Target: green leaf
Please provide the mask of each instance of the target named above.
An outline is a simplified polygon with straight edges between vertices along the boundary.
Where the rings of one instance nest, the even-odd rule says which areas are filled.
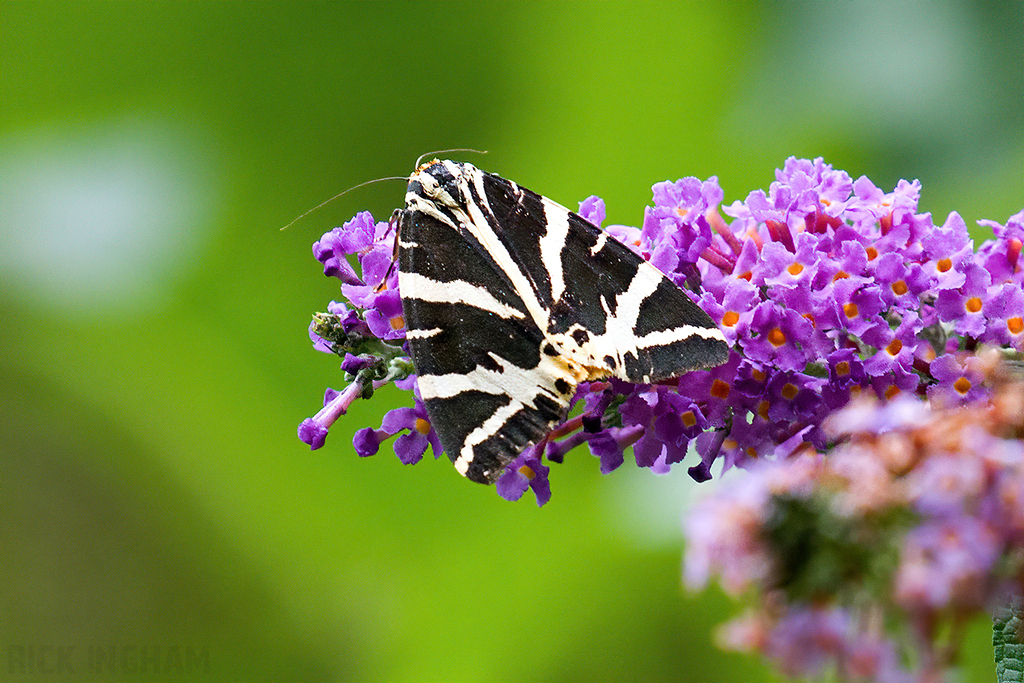
[[[994,616],[993,641],[997,679],[998,683],[1024,682],[1024,642],[1022,642],[1022,624],[1024,624],[1024,599],[1018,596],[1013,598],[1007,606]]]

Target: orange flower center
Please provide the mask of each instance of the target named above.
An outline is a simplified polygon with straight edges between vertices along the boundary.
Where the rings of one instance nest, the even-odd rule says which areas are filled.
[[[719,379],[715,379],[709,391],[709,392],[714,398],[725,399],[729,396],[731,389],[729,384]]]

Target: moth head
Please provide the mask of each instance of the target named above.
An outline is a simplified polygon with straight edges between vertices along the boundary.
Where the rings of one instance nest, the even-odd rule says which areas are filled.
[[[472,166],[449,161],[441,161],[436,159],[419,167],[410,177],[407,195],[414,194],[435,203],[453,208],[465,203],[465,192],[462,188],[470,170],[475,170]]]

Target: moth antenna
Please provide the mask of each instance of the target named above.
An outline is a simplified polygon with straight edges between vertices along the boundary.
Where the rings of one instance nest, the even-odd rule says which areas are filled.
[[[487,151],[478,150],[470,148],[453,148],[451,149],[447,149],[430,152],[421,155],[416,162],[415,168],[419,168],[423,158],[435,155],[447,154],[453,152],[465,152],[481,154],[487,154]]]
[[[384,177],[363,182],[353,186],[341,192],[313,207],[297,217],[279,230],[283,231],[309,214],[321,208],[327,204],[337,199],[351,191],[374,183],[391,180],[400,180],[407,181],[409,177]]]
[[[397,263],[398,257],[398,240],[396,236],[392,259],[379,285],[375,288],[375,292],[383,291],[386,284]],[[397,209],[389,220],[388,232],[395,228],[398,221],[399,212]]]

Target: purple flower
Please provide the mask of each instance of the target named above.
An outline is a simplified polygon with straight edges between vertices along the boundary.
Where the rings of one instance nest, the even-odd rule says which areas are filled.
[[[953,453],[932,455],[907,475],[905,483],[909,498],[914,501],[914,507],[927,515],[950,518],[964,514],[985,494],[987,474],[985,464],[981,459],[968,454]]]
[[[776,171],[776,182],[771,185],[772,196],[786,195],[793,198],[795,205],[791,207],[798,213],[809,213],[826,209],[826,214],[839,215],[837,209],[827,210],[831,206],[845,202],[849,198],[853,185],[851,179],[845,172],[835,170],[821,158],[810,160],[788,157],[783,168]]]
[[[752,391],[755,398],[760,396],[760,391],[750,388],[759,381],[762,389],[765,376],[756,365],[748,361],[743,360],[739,354],[732,352],[727,363],[707,371],[697,371],[689,373],[679,381],[677,391],[699,406],[704,418],[703,424],[708,428],[725,428],[734,413],[745,412],[750,407]],[[748,380],[748,384],[744,384],[744,379]]]
[[[913,334],[909,331],[919,322],[915,316],[909,313],[900,326],[893,330],[886,328],[879,330],[879,338],[876,343],[880,349],[864,362],[864,369],[867,375],[877,378],[882,378],[905,390],[911,390],[917,386],[918,379],[913,370],[915,346],[911,346],[910,342],[914,341]]]
[[[722,441],[722,451],[725,458],[722,470],[723,474],[734,465],[745,469],[751,463],[759,462],[759,458],[771,454],[774,449],[772,426],[767,418],[758,413],[736,416],[727,438]],[[698,451],[702,443],[702,438],[698,437]],[[766,414],[768,402],[763,400]],[[711,463],[707,462],[708,470]],[[714,444],[707,444],[709,448]],[[705,453],[701,452],[703,458]]]
[[[903,311],[916,309],[920,307],[922,295],[929,290],[930,281],[919,263],[908,263],[903,255],[893,252],[880,256],[874,272],[876,284],[880,285],[879,292],[884,304],[889,308]]]
[[[778,663],[784,673],[790,676],[817,677],[823,673],[824,668],[844,652],[849,625],[846,613],[838,609],[803,608],[792,610],[783,616],[769,634],[765,649],[766,654]]]
[[[312,321],[309,326],[308,331],[309,338],[313,342],[314,348],[318,351],[325,353],[334,353],[331,343],[320,336],[315,330],[317,326],[316,321]]]
[[[957,405],[963,402],[977,400],[986,394],[982,385],[982,372],[972,368],[974,357],[967,357],[962,364],[953,354],[948,353],[934,359],[929,365],[929,371],[938,383],[928,387],[928,396],[934,403],[942,405]]]
[[[414,464],[420,460],[428,445],[432,447],[436,458],[443,452],[440,443],[427,418],[426,412],[422,404],[417,402],[415,408],[399,408],[388,412],[383,419],[381,429],[386,432],[393,434],[403,430],[408,430],[396,439],[395,446],[395,453],[403,464]]]
[[[728,631],[729,645],[766,654],[789,675],[814,677],[836,667],[853,680],[901,681],[939,680],[962,636],[949,630],[1001,598],[1010,576],[1013,591],[1020,593],[1020,544],[1024,539],[1024,451],[1019,438],[1005,438],[1007,424],[1024,425],[1020,377],[1005,378],[991,355],[974,358],[984,382],[993,386],[991,400],[944,409],[905,395],[886,403],[861,399],[826,420],[831,439],[847,435],[828,455],[808,455],[796,435],[775,449],[788,459],[751,466],[748,475],[731,481],[686,514],[687,550],[683,574],[690,587],[701,587],[714,578],[731,594],[753,596],[754,608]],[[786,580],[807,575],[826,589],[805,595]],[[916,671],[903,670],[900,660],[915,662]],[[910,642],[917,657],[905,658]]]
[[[824,423],[824,427],[834,440],[842,436],[858,433],[876,435],[927,423],[929,419],[928,407],[923,403],[908,396],[899,396],[884,404],[884,410],[876,403],[866,400],[853,403],[843,410],[830,415]]]
[[[828,368],[828,383],[822,387],[822,398],[831,412],[843,407],[849,402],[852,391],[864,386],[867,382],[867,375],[864,370],[863,363],[854,348],[846,347],[832,352],[826,359],[826,364]]]
[[[1024,244],[1024,211],[1010,217],[1005,226],[993,221],[982,220],[978,221],[979,225],[992,228],[995,238],[986,242],[978,249],[978,260],[992,276],[994,283],[1011,282],[1021,283],[1022,271],[1019,264],[1021,251]]]
[[[730,482],[730,486],[718,489],[715,496],[707,498],[687,512],[683,520],[687,549],[684,564],[684,578],[687,586],[693,589],[704,588],[714,575],[727,593],[737,596],[753,586],[768,579],[772,571],[773,563],[763,543],[759,522],[764,518],[770,498],[767,479],[749,475]]]
[[[548,479],[550,468],[544,465],[535,453],[536,448],[532,447],[509,464],[496,483],[498,495],[507,500],[514,501],[519,499],[527,489],[533,489],[539,507],[547,503],[551,495]]]
[[[316,450],[322,447],[325,443],[328,432],[328,428],[319,422],[311,418],[306,418],[300,425],[298,431],[299,439],[310,446],[311,450]]]
[[[368,457],[374,455],[378,452],[380,444],[390,436],[386,431],[369,428],[363,428],[356,431],[353,438],[353,445],[356,452],[360,457]]]
[[[888,326],[882,315],[885,306],[877,287],[869,286],[860,288],[850,293],[848,300],[842,307],[842,316],[837,327],[875,347],[884,346],[886,337],[890,336]],[[838,295],[843,289],[838,284],[835,290]],[[840,294],[840,300],[844,298]]]
[[[924,264],[924,269],[935,282],[934,289],[941,290],[954,289],[963,286],[965,280],[964,269],[973,259],[973,245],[969,238],[966,225],[960,215],[953,211],[949,216],[945,224],[940,227],[933,227],[922,240],[922,249],[927,260]]]
[[[801,289],[810,289],[816,276],[821,254],[817,249],[819,240],[812,234],[802,233],[796,236],[795,253],[790,251],[782,244],[774,242],[765,245],[761,252],[759,265],[755,273],[758,280],[769,286],[769,293],[781,295],[788,290]]]
[[[813,325],[809,320],[794,310],[782,307],[772,301],[765,301],[758,305],[753,314],[751,325],[751,334],[756,335],[740,341],[740,345],[748,359],[765,364],[769,364],[783,370],[802,370],[807,362],[807,357],[800,344],[800,340],[810,337],[813,331]]]
[[[979,504],[987,522],[1015,547],[1024,544],[1024,446],[1019,440],[1015,442],[1004,441],[995,448],[988,451],[989,455],[995,455],[994,460],[1002,463],[999,473],[994,479],[994,484]]]
[[[359,285],[363,284],[345,257],[350,254],[361,253],[372,245],[376,228],[372,216],[369,212],[362,212],[341,227],[325,234],[313,246],[314,257],[324,264],[324,275],[331,277],[337,277],[347,284]]]
[[[704,428],[705,418],[695,403],[663,386],[657,386],[645,391],[637,391],[630,395],[620,409],[625,427],[643,427],[643,434],[633,445],[634,454],[638,467],[653,468],[656,473],[664,473],[670,465],[681,461],[685,456],[690,439],[694,437]]]
[[[821,399],[820,390],[824,380],[799,373],[780,373],[774,374],[766,389],[765,396],[768,402],[767,415],[774,422],[798,422],[802,423],[810,421],[817,423],[824,416],[823,412],[825,407]]]
[[[1024,349],[1024,291],[1018,283],[1006,282],[990,288],[983,310],[987,325],[982,341],[1010,347],[1019,351]]]
[[[348,374],[355,375],[360,371],[372,365],[375,360],[372,356],[365,354],[359,356],[355,356],[350,353],[346,353],[343,361],[341,365],[341,369]]]
[[[939,292],[935,306],[941,320],[945,322],[954,322],[956,332],[962,335],[973,337],[980,337],[987,327],[983,309],[987,301],[991,275],[979,265],[971,263],[964,266],[964,285],[955,289],[944,289]]]
[[[400,432],[406,432],[395,440],[394,450],[402,464],[415,464],[420,460],[428,445],[432,448],[435,458],[439,457],[443,451],[439,440],[430,423],[424,405],[417,399],[413,408],[405,407],[394,409],[385,414],[379,430],[364,429],[357,433],[354,444],[359,455],[373,455],[383,440]]]
[[[375,298],[383,292],[397,291],[397,271],[392,260],[394,251],[389,248],[375,248],[360,259],[363,278],[366,284],[342,284],[342,292],[345,297],[359,308],[371,308],[374,304]]]
[[[329,428],[339,417],[345,413],[350,405],[359,396],[360,388],[353,383],[341,393],[329,388],[325,391],[324,400],[324,406],[313,418],[308,418],[301,423],[298,432],[300,440],[309,445],[312,450],[317,450],[324,445]]]
[[[977,608],[984,605],[987,585],[986,578],[999,555],[998,537],[986,523],[973,517],[959,517],[927,524],[916,528],[909,533],[895,577],[894,596],[898,603],[908,610],[940,610],[951,606]]]
[[[578,214],[583,218],[594,225],[600,227],[606,216],[605,204],[603,200],[596,196],[590,196],[579,204],[579,209]]]
[[[901,665],[894,641],[873,634],[857,633],[857,622],[846,610],[802,605],[789,609],[774,625],[761,624],[759,640],[764,653],[776,661],[788,676],[816,678],[822,675],[826,670],[838,665],[844,681],[874,681],[878,683],[911,683],[916,679]]]
[[[402,339],[405,335],[405,326],[401,301],[398,291],[393,289],[383,291],[375,294],[367,307],[366,316],[366,322],[371,332],[377,337],[384,340]]]
[[[657,246],[672,249],[677,256],[676,262],[683,264],[695,264],[711,241],[713,233],[705,215],[709,209],[718,207],[724,195],[715,177],[703,182],[693,177],[682,179],[674,183],[664,182],[656,184],[653,188],[655,206],[646,209],[642,231],[642,237],[646,252],[654,254]],[[661,268],[667,274],[672,276],[679,268]],[[652,263],[659,267],[658,260],[652,258]]]
[[[635,253],[642,256],[641,247],[641,230],[635,227],[616,225],[612,225],[605,228],[607,233],[621,242]]]
[[[600,459],[600,470],[602,474],[607,474],[613,471],[624,463],[624,450],[635,442],[643,432],[644,427],[637,425],[632,427],[608,429],[595,434],[587,440],[592,455]]]

